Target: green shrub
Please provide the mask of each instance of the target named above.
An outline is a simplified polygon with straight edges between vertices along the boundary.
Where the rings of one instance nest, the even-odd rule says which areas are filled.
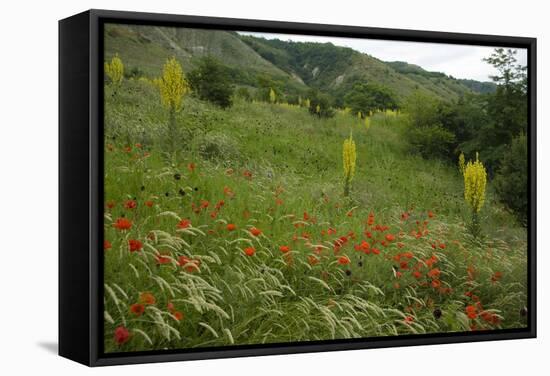
[[[407,131],[409,142],[414,152],[418,153],[425,158],[448,158],[450,148],[451,150],[455,139],[454,134],[445,129],[439,124],[418,127],[411,125],[410,126]]]
[[[232,106],[232,96],[234,91],[234,87],[230,78],[229,69],[213,57],[208,56],[201,59],[196,69],[189,73],[188,78],[192,90],[200,99],[208,101],[224,108]]]
[[[528,191],[527,180],[528,176],[527,155],[527,137],[522,133],[521,135],[513,139],[511,144],[507,146],[507,150],[503,155],[500,168],[497,172],[494,181],[495,188],[500,200],[512,210],[523,224],[527,224],[528,198]]]
[[[316,91],[312,91],[309,95],[309,111],[311,115],[317,116],[321,118],[329,118],[333,117],[335,113],[331,106],[330,98],[329,96]]]

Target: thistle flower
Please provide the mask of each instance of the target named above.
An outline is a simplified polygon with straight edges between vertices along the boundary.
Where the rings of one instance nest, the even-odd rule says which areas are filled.
[[[123,78],[124,70],[124,66],[122,61],[116,53],[110,63],[106,62],[104,64],[104,70],[107,75],[113,84],[117,85],[121,83]]]
[[[464,168],[464,196],[466,201],[474,213],[478,213],[484,204],[485,198],[485,193],[487,178],[486,170],[481,161],[479,161],[477,153],[476,154],[476,162],[469,161]]]
[[[176,112],[181,110],[183,96],[189,92],[189,86],[184,74],[181,66],[177,60],[173,57],[164,64],[162,77],[156,79],[155,83],[159,89],[162,103],[164,107]]]

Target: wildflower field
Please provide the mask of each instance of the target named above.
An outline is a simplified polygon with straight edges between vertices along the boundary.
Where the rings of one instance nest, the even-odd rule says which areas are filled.
[[[119,352],[307,341],[519,328],[527,326],[527,243],[526,230],[497,200],[490,182],[485,183],[481,160],[468,160],[453,165],[411,153],[404,134],[408,125],[406,112],[376,112],[365,118],[341,109],[331,118],[313,117],[305,106],[237,99],[226,110],[186,93],[186,88],[171,87],[147,78],[121,79],[105,84],[104,206],[104,351]],[[169,103],[173,92],[182,102]]]

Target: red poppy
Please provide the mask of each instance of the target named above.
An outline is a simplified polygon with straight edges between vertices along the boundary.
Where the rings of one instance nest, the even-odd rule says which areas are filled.
[[[308,213],[306,212],[304,212],[303,215],[303,220],[305,221],[309,221],[310,217]]]
[[[243,173],[243,176],[248,179],[250,179],[248,180],[252,179],[252,174],[249,170],[245,170]]]
[[[140,299],[139,297],[140,302],[146,305],[154,305],[156,302],[156,300],[153,294],[149,292],[144,292],[140,294]]]
[[[178,265],[185,268],[184,269],[188,272],[193,272],[200,269],[199,268],[200,264],[200,260],[194,260],[189,258],[185,256],[180,256],[178,259]]]
[[[252,227],[250,230],[250,234],[256,237],[257,236],[259,236],[262,232],[261,230],[255,227]]]
[[[440,243],[439,246],[440,249],[445,249],[446,247],[446,245],[444,243]]]
[[[174,319],[178,320],[176,321],[181,321],[184,317],[183,313],[179,311],[174,311],[172,315],[173,315]]]
[[[228,231],[234,231],[236,229],[236,225],[231,223],[226,225],[228,226],[226,227]]]
[[[494,283],[498,281],[502,278],[502,272],[501,272],[498,271],[494,273],[491,278],[491,282]]]
[[[148,207],[152,207],[154,203],[152,202],[154,201],[148,200],[147,202],[146,200],[144,204]]]
[[[218,211],[214,211],[210,213],[210,217],[213,219],[215,219],[217,217],[218,213]]]
[[[115,201],[111,200],[109,201],[107,201],[106,205],[108,209],[110,209],[114,208],[115,204],[116,205]]]
[[[368,217],[367,223],[369,226],[374,224],[375,218],[374,219],[374,214],[371,212]]]
[[[392,234],[387,234],[386,233],[385,238],[388,242],[391,242],[395,240],[395,236]]]
[[[441,273],[439,269],[437,268],[435,268],[431,270],[427,273],[427,276],[433,279],[438,279]]]
[[[319,260],[316,256],[312,255],[308,255],[308,263],[313,266],[319,263]]]
[[[182,229],[186,229],[191,226],[191,221],[188,219],[183,219],[177,224],[177,228]]]
[[[338,259],[338,263],[341,265],[346,265],[350,263],[350,259],[346,256],[340,256]]]
[[[127,200],[124,205],[125,208],[128,209],[133,209],[137,207],[137,202],[133,200]]]
[[[406,316],[404,320],[405,323],[409,324],[413,322],[414,320],[415,319],[411,316]]]
[[[225,195],[229,197],[232,197],[234,194],[231,188],[226,186],[225,186],[223,190],[224,194]]]
[[[118,218],[112,226],[120,230],[129,230],[132,226],[132,222],[129,220],[123,217],[122,218]]]
[[[244,253],[248,256],[252,256],[254,255],[256,251],[254,247],[248,247],[244,249]]]
[[[419,272],[419,271],[415,271],[414,270],[413,275],[416,279],[420,279],[422,277],[422,273]]]
[[[465,310],[467,314],[467,315],[470,319],[474,319],[477,318],[477,309],[476,307],[472,305],[468,305]]]
[[[121,345],[125,343],[129,340],[130,334],[130,333],[127,328],[124,327],[124,326],[120,326],[115,329],[114,334],[114,339],[117,344]]]
[[[111,243],[107,240],[104,240],[104,250],[107,250],[112,248],[112,247]]]
[[[218,210],[222,208],[225,204],[224,200],[220,200],[216,205],[215,208]]]
[[[130,312],[137,316],[139,316],[143,314],[145,310],[144,304],[136,303],[130,306]]]
[[[429,218],[433,218],[435,215],[432,211],[428,211],[428,216]]]
[[[171,312],[173,312],[175,309],[175,307],[173,303],[172,302],[168,302],[167,305],[167,309]]]
[[[165,255],[156,255],[156,260],[157,264],[162,265],[167,264],[171,262],[171,258]]]
[[[141,241],[133,239],[131,239],[128,241],[130,252],[140,251],[143,247],[143,245]]]
[[[401,219],[403,220],[407,220],[409,217],[409,213],[405,212],[401,214]]]
[[[378,255],[380,254],[380,250],[377,248],[372,248],[371,250],[373,254]]]
[[[283,245],[279,247],[279,248],[282,253],[286,253],[290,251],[290,247],[286,245]]]
[[[191,162],[192,163],[189,163],[187,167],[188,167],[188,169],[190,172],[194,172],[196,167],[195,163]]]
[[[434,288],[438,288],[442,285],[441,284],[440,280],[436,279],[435,279],[431,281],[431,286]]]
[[[406,269],[410,268],[409,267],[408,262],[404,261],[403,261],[401,262],[400,263],[400,268],[405,270]]]

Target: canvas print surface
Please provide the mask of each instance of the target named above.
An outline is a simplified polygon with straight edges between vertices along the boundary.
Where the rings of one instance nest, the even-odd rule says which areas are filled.
[[[104,28],[104,118],[103,345],[105,353],[204,348],[231,346],[517,329],[527,327],[527,137],[526,50],[489,47],[259,33],[138,25],[106,24]]]

